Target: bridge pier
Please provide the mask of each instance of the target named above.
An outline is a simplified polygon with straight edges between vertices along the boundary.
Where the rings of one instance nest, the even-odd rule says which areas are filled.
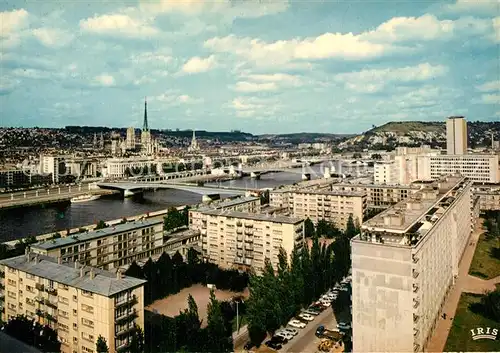
[[[311,174],[309,173],[303,173],[302,176],[302,180],[311,180]]]
[[[209,203],[213,201],[221,199],[220,198],[220,194],[206,194],[202,196],[202,202],[205,203]]]
[[[124,190],[123,194],[125,199],[126,198],[127,198],[135,196],[135,195],[143,193],[143,191],[142,189],[138,190],[132,190],[126,189],[128,190]]]
[[[261,177],[261,173],[259,172],[251,172],[250,174],[251,178],[258,179],[262,178]]]

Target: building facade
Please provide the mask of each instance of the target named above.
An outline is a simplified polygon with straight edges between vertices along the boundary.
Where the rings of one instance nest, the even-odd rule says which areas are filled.
[[[423,189],[364,223],[360,234],[351,241],[352,253],[352,296],[353,352],[420,352],[425,350],[430,338],[446,296],[458,273],[458,265],[471,233],[472,227],[472,213],[471,182],[459,176],[444,178],[431,187]]]
[[[388,185],[399,184],[399,179],[397,173],[397,169],[394,161],[389,161],[385,162],[376,162],[374,165],[374,184],[383,184]]]
[[[130,344],[134,332],[138,327],[144,329],[144,309],[143,286],[146,281],[87,267],[81,267],[76,263],[61,264],[55,258],[29,253],[0,261],[5,275],[5,320],[10,319],[19,315],[25,315],[56,330],[61,344],[61,353],[95,353],[97,338],[101,335],[105,338],[110,352],[118,352],[127,348]]]
[[[35,253],[61,259],[64,264],[77,261],[87,265],[109,270],[115,269],[137,260],[146,259],[152,256],[161,254],[164,250],[165,242],[162,220],[144,220],[120,224],[110,227],[37,243],[31,246],[31,250]]]
[[[333,222],[339,229],[345,229],[350,215],[359,225],[363,220],[367,210],[367,200],[366,193],[355,191],[295,191],[293,194],[292,210],[293,216],[302,219],[310,218],[315,224],[320,220],[325,220],[329,222]]]
[[[467,154],[467,146],[468,142],[467,129],[467,123],[463,117],[449,117],[446,122],[447,150],[447,155],[462,155]]]
[[[301,248],[304,244],[303,225],[304,221],[300,219],[282,216],[239,212],[235,211],[225,211],[214,210],[205,212],[206,218],[201,229],[202,243],[202,254],[205,259],[223,268],[245,270],[253,269],[259,274],[264,268],[266,258],[270,260],[274,268],[277,268],[279,251],[282,247],[289,259],[294,247]]]
[[[449,155],[429,156],[430,161],[429,178],[433,179],[437,179],[444,175],[459,173],[464,176],[477,183],[500,183],[499,158],[499,154],[484,155],[486,154],[470,154],[466,155]]]

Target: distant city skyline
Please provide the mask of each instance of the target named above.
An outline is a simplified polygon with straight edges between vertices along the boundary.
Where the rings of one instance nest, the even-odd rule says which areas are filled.
[[[0,126],[27,127],[102,126],[142,128],[145,95],[147,96],[149,129],[226,131],[239,130],[256,134],[302,132],[359,133],[391,121],[443,121],[447,116],[462,115],[469,121],[500,121],[500,74],[497,63],[500,38],[500,9],[497,1],[434,1],[430,2],[398,1],[382,7],[381,2],[288,2],[283,0],[243,1],[140,1],[134,4],[118,1],[88,4],[57,1],[29,3],[0,0],[0,66],[2,73],[0,84]]]

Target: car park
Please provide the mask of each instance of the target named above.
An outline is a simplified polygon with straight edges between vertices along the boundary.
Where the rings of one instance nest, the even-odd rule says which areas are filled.
[[[327,307],[331,306],[331,301],[327,300],[321,302],[323,306]]]
[[[274,341],[268,340],[270,341],[264,342],[266,343],[264,344],[270,348],[277,350],[280,350],[282,348],[282,344],[280,344],[275,341]]]
[[[292,319],[292,320],[288,322],[288,325],[297,328],[304,328],[306,325],[307,324],[301,321],[296,319]]]
[[[289,340],[284,337],[275,335],[275,336],[272,337],[270,341],[279,343],[280,344],[286,344],[288,341]]]
[[[300,313],[302,314],[306,314],[311,316],[315,316],[319,315],[319,312],[312,310],[304,310]]]
[[[314,316],[311,315],[307,313],[302,313],[298,315],[299,317],[300,318],[301,318],[307,321],[312,321],[314,320]]]

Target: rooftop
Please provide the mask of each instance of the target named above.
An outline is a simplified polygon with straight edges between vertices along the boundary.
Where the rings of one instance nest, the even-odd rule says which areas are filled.
[[[59,238],[37,243],[30,246],[33,248],[45,250],[49,250],[71,245],[96,239],[139,229],[163,223],[163,220],[154,220],[144,220],[124,223],[97,230],[81,233]]]
[[[250,196],[246,197],[241,197],[217,203],[212,203],[211,205],[207,206],[202,206],[194,210],[203,212],[207,210],[214,210],[235,206],[246,203],[251,202],[260,201],[260,197],[255,197]]]
[[[271,222],[276,223],[297,224],[302,222],[303,220],[299,218],[288,217],[275,214],[271,215],[267,214],[249,213],[234,211],[213,210],[209,211],[202,212],[206,215],[217,216],[222,216],[226,217],[244,219],[260,221]]]
[[[1,260],[0,263],[8,267],[36,276],[51,280],[58,283],[108,297],[110,297],[118,293],[138,287],[143,285],[146,281],[141,279],[125,276],[120,277],[111,272],[85,266],[81,267],[76,263],[58,263],[56,258],[30,253],[26,254],[7,259]]]
[[[334,184],[333,183],[332,188],[341,188],[346,187],[353,188],[353,187],[369,189],[417,189],[420,187],[416,186],[395,185],[377,184],[368,184],[352,183],[354,184],[346,183],[337,183],[339,184]]]
[[[360,197],[367,196],[365,192],[356,191],[334,190],[329,191],[317,190],[298,190],[293,193],[298,194],[305,194],[316,195],[337,196],[345,196]]]

